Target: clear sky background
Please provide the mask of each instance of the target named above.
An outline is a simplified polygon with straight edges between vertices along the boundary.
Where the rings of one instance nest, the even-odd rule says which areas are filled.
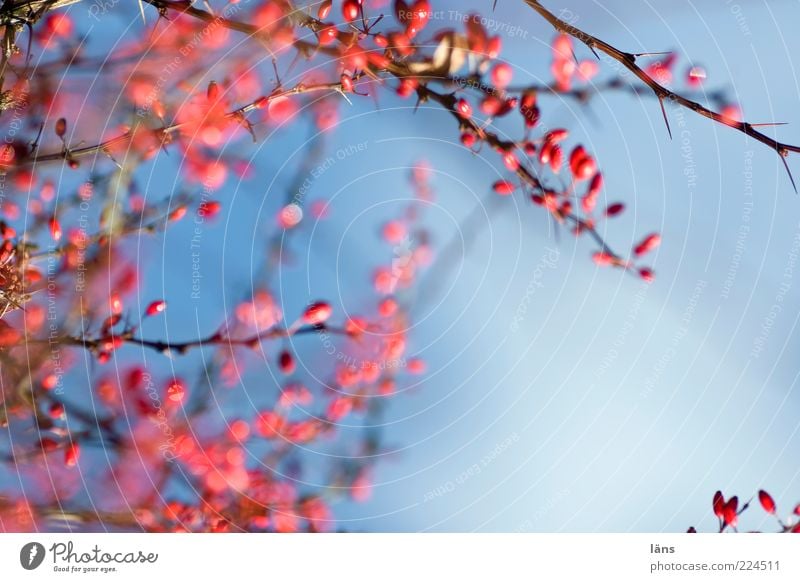
[[[586,112],[570,101],[548,100],[546,123],[574,127],[604,168],[609,199],[628,202],[630,209],[608,235],[622,249],[649,231],[661,231],[665,240],[656,258],[657,282],[649,287],[618,272],[595,268],[586,256],[590,248],[563,235],[557,243],[544,215],[521,204],[508,203],[480,232],[457,263],[445,296],[426,298],[432,312],[414,333],[432,372],[417,392],[392,404],[387,432],[401,450],[380,472],[373,502],[338,512],[368,530],[498,531],[681,531],[690,525],[714,530],[710,496],[718,488],[746,499],[762,487],[771,491],[787,513],[800,496],[797,461],[797,322],[800,275],[796,262],[800,229],[800,203],[775,153],[689,112],[669,111],[675,140],[669,140],[656,100],[615,95],[599,97]],[[548,2],[549,8],[568,8],[586,30],[630,52],[677,50],[683,55],[679,71],[691,63],[709,68],[708,88],[727,87],[753,122],[785,121],[793,124],[776,131],[787,141],[797,141],[798,84],[793,59],[800,47],[788,27],[800,14],[797,2],[582,2]],[[439,112],[421,113],[412,126],[381,113],[381,133],[409,136],[441,172],[436,179],[443,214],[462,215],[473,199],[486,200],[493,170],[439,138],[448,127]],[[520,25],[524,31],[506,45],[504,56],[519,69],[516,81],[547,79],[546,46],[553,32],[520,2],[499,2],[496,21]],[[742,520],[745,527],[769,526],[756,507]]]
[[[334,510],[342,528],[371,531],[683,531],[690,525],[713,531],[712,496],[716,489],[746,499],[762,488],[770,491],[786,514],[800,500],[797,365],[800,270],[800,201],[774,151],[691,113],[669,109],[674,138],[670,141],[655,99],[603,93],[584,108],[569,100],[542,98],[545,124],[566,127],[595,154],[606,178],[608,202],[623,201],[629,208],[607,233],[614,248],[629,249],[648,232],[661,231],[664,243],[651,259],[658,277],[653,285],[592,263],[590,242],[555,233],[544,212],[518,197],[498,201],[489,188],[502,170],[494,154],[474,156],[459,146],[452,119],[439,109],[423,107],[412,116],[413,102],[388,99],[377,112],[371,99],[354,99],[328,143],[329,153],[363,143],[360,153],[339,158],[309,189],[308,200],[331,200],[331,218],[314,226],[310,221],[290,243],[299,261],[273,274],[285,313],[296,313],[310,298],[333,297],[338,310],[357,311],[375,300],[366,282],[375,266],[391,263],[391,249],[378,243],[378,226],[402,209],[412,194],[406,182],[407,167],[423,158],[431,164],[436,198],[424,214],[436,249],[455,241],[445,267],[410,297],[415,317],[410,350],[426,359],[429,371],[390,403],[381,430],[392,451],[376,468],[374,493],[368,503],[339,503]],[[790,121],[774,132],[787,142],[800,143],[797,72],[792,61],[800,46],[795,30],[800,4],[789,0],[629,2],[622,0],[550,2],[548,8],[571,10],[579,26],[629,52],[676,50],[682,55],[678,71],[696,63],[709,69],[709,89],[728,88],[751,122]],[[162,296],[171,304],[164,318],[144,323],[143,336],[182,339],[210,333],[228,309],[259,284],[262,249],[253,245],[274,229],[274,216],[302,158],[309,132],[294,126],[254,145],[237,146],[256,167],[252,180],[229,184],[219,195],[227,208],[221,220],[202,229],[202,298],[190,301],[193,223],[179,224],[156,242],[143,242],[142,257],[159,257],[145,273],[142,302]],[[551,28],[519,0],[501,0],[493,19],[520,29],[505,41],[504,57],[515,67],[515,83],[549,80]],[[274,399],[275,381],[261,367],[218,403],[226,419],[244,413],[241,405],[261,407]],[[139,182],[151,194],[178,190],[173,159],[161,158]],[[199,354],[169,362],[152,354],[147,360],[155,369],[197,373]],[[432,7],[451,19],[451,10],[486,9],[489,2],[434,2]],[[123,26],[138,16],[135,7],[120,7],[103,22]],[[743,517],[745,527],[772,527],[756,507]],[[457,226],[477,208],[482,221],[475,231],[465,232]],[[306,337],[303,355],[313,363],[316,339]],[[518,137],[519,124],[498,127]],[[800,177],[799,155],[788,161]],[[581,59],[592,54],[579,46]]]

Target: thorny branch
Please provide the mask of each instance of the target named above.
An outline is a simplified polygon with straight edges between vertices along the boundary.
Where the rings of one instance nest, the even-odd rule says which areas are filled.
[[[231,338],[221,332],[217,332],[203,338],[179,342],[164,340],[150,340],[138,337],[131,330],[96,338],[66,335],[60,337],[44,339],[35,339],[29,338],[19,345],[52,344],[70,345],[82,347],[94,352],[101,351],[110,343],[122,342],[141,346],[167,355],[176,354],[184,354],[195,348],[228,346],[233,347],[256,347],[263,341],[317,333],[332,333],[342,335],[349,335],[346,330],[321,324],[313,326],[304,326],[296,329],[280,327],[273,327],[259,333],[243,338]]]
[[[766,145],[779,155],[788,173],[794,189],[798,190],[785,158],[791,152],[800,153],[800,146],[795,146],[781,142],[760,132],[757,128],[761,124],[753,124],[743,121],[738,121],[724,116],[663,86],[636,63],[639,55],[620,50],[606,42],[595,37],[559,18],[537,0],[524,0],[526,4],[542,16],[558,31],[569,35],[588,46],[597,55],[598,50],[620,63],[650,88],[659,100],[667,127],[671,137],[671,132],[664,104],[665,100],[679,105],[723,125],[729,126]]]
[[[133,128],[125,133],[98,144],[76,148],[64,148],[60,151],[34,155],[21,162],[25,164],[33,164],[64,160],[69,160],[97,153],[108,153],[112,147],[131,140],[136,134],[137,128]],[[324,91],[333,91],[342,92],[342,86],[340,82],[309,85],[299,84],[289,89],[275,91],[271,94],[260,98],[244,106],[235,109],[226,113],[224,117],[246,124],[244,116],[248,112],[265,107],[273,100],[294,95]],[[176,123],[148,131],[159,137],[162,144],[169,143],[169,136],[184,127],[186,123]]]

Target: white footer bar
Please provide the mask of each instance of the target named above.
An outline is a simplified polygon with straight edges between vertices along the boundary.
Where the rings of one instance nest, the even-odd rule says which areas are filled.
[[[2,580],[108,580],[121,581],[165,580],[167,576],[196,576],[198,580],[237,581],[256,574],[263,580],[378,581],[441,580],[534,581],[611,580],[622,582],[685,580],[800,581],[800,535],[747,534],[729,535],[705,534],[266,534],[5,534],[0,535],[0,571]]]

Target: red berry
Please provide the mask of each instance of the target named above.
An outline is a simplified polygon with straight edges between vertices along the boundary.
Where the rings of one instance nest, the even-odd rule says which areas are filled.
[[[166,396],[168,400],[172,402],[177,403],[181,402],[184,398],[186,393],[186,389],[184,384],[181,380],[175,379],[168,384],[166,390]]]
[[[55,388],[58,384],[59,380],[57,374],[49,374],[42,379],[42,389],[49,391]]]
[[[688,69],[686,75],[686,79],[687,83],[690,87],[695,88],[699,87],[706,80],[707,74],[704,68],[699,66],[693,66]]]
[[[597,265],[602,266],[609,266],[614,264],[615,260],[614,256],[609,253],[605,252],[596,252],[593,256],[593,260]]]
[[[511,66],[506,63],[499,63],[492,69],[491,76],[492,82],[498,89],[503,89],[510,84],[513,76],[513,70]]]
[[[544,139],[545,142],[558,143],[564,140],[568,137],[569,133],[567,129],[559,128],[551,131],[547,133]]]
[[[56,123],[55,128],[55,132],[58,137],[62,138],[65,136],[67,128],[67,123],[65,118],[59,118]]]
[[[315,302],[308,307],[304,313],[303,320],[306,324],[313,325],[318,325],[323,323],[329,319],[332,314],[332,308],[327,302]]]
[[[52,419],[56,420],[64,418],[65,413],[65,409],[62,403],[54,402],[49,409],[49,415]]]
[[[415,79],[407,78],[403,78],[400,83],[397,89],[397,94],[401,97],[406,98],[412,95],[416,90],[418,86],[418,81]]]
[[[45,437],[40,440],[40,446],[42,450],[46,453],[50,452],[54,450],[58,447],[58,443],[54,440],[50,438]]]
[[[158,300],[153,302],[147,307],[146,312],[146,316],[152,316],[158,314],[162,312],[166,309],[166,302],[162,300]]]
[[[323,20],[327,18],[330,13],[332,6],[332,0],[324,0],[320,5],[318,11],[318,19]]]
[[[506,152],[503,156],[503,160],[504,164],[508,170],[515,172],[519,169],[519,162],[514,152]]]
[[[494,59],[498,57],[502,49],[502,39],[499,35],[489,39],[487,44],[486,53],[489,57],[489,58]]]
[[[286,375],[290,375],[295,371],[296,367],[295,361],[290,352],[285,350],[280,353],[279,358],[279,366],[282,373]]]
[[[515,186],[513,182],[506,180],[499,180],[493,184],[493,189],[497,194],[505,196],[512,194],[515,189]]]
[[[9,347],[17,344],[22,339],[22,334],[4,321],[0,319],[0,347]]]
[[[587,191],[587,195],[589,194],[598,195],[603,187],[603,178],[602,174],[598,173],[593,176],[591,180]]]
[[[658,247],[660,245],[661,239],[660,235],[654,233],[648,236],[644,239],[634,248],[634,252],[636,256],[640,256],[644,255]]]
[[[118,315],[122,313],[123,309],[123,303],[121,297],[117,293],[113,293],[109,299],[109,304],[110,310],[112,315]]]
[[[220,90],[219,86],[215,81],[211,81],[207,88],[207,100],[212,103],[216,102],[218,99],[220,94]]]
[[[472,115],[472,107],[469,102],[462,98],[457,101],[455,105],[455,110],[459,116],[465,119],[469,119]]]
[[[222,206],[219,201],[209,201],[201,204],[202,216],[208,218],[212,218],[217,215],[220,211]]]
[[[327,409],[326,414],[329,421],[338,421],[348,414],[352,410],[353,402],[351,398],[341,396],[343,397],[338,397],[331,401]]]
[[[554,173],[558,173],[563,163],[563,157],[564,159],[563,151],[559,145],[553,145],[549,164],[551,169]]]
[[[55,242],[56,241],[60,240],[62,236],[62,230],[59,221],[55,217],[50,220],[49,227],[51,236]]]
[[[422,374],[426,371],[426,365],[423,359],[417,358],[413,358],[408,360],[407,367],[409,373],[417,375]]]
[[[333,43],[337,39],[338,33],[338,29],[333,25],[329,25],[319,31],[319,41],[321,45],[327,45]]]
[[[187,207],[184,205],[178,207],[173,211],[169,214],[168,219],[171,221],[176,222],[182,219],[186,215],[187,211]]]
[[[75,442],[71,444],[67,447],[65,451],[64,462],[67,467],[74,467],[77,463],[80,457],[81,450],[79,444]]]
[[[651,269],[647,268],[642,268],[638,271],[640,276],[645,282],[650,283],[654,281],[655,275]]]
[[[61,13],[53,13],[47,16],[45,23],[45,30],[52,36],[65,38],[71,35],[74,27],[72,20],[67,14]]]
[[[765,511],[771,514],[775,514],[776,510],[776,506],[774,501],[772,497],[765,490],[760,490],[758,494],[759,500],[761,504]]]
[[[390,317],[396,313],[399,306],[395,300],[391,298],[387,298],[379,303],[378,307],[378,311],[382,317]]]
[[[596,164],[593,158],[587,153],[583,147],[579,145],[571,153],[569,162],[571,171],[576,180],[585,180],[594,176],[597,170]]]
[[[285,229],[290,229],[296,226],[301,222],[303,215],[302,207],[295,203],[290,203],[282,208],[279,212],[277,219],[280,226]]]
[[[343,91],[349,93],[354,93],[354,85],[353,78],[350,76],[343,73],[340,77],[340,83]]]
[[[359,13],[359,2],[356,0],[344,0],[342,7],[342,12],[344,19],[348,22],[352,22],[358,17]]]

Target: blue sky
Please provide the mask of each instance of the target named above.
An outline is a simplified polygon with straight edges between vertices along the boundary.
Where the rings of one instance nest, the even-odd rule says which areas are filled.
[[[387,433],[402,451],[384,467],[373,503],[345,512],[359,526],[369,529],[456,531],[680,531],[690,525],[714,529],[709,500],[716,489],[747,498],[762,487],[771,491],[788,513],[798,496],[796,410],[797,238],[800,233],[799,203],[776,154],[739,134],[686,112],[669,111],[675,138],[670,142],[655,99],[610,95],[597,98],[586,112],[570,102],[548,101],[546,123],[571,127],[597,156],[606,176],[609,200],[624,200],[630,208],[608,235],[622,249],[650,230],[663,232],[664,242],[655,260],[656,283],[649,287],[619,273],[596,268],[587,258],[588,247],[562,235],[558,242],[542,214],[510,202],[473,241],[445,298],[430,299],[437,307],[415,337],[438,337],[425,351],[432,373],[420,391],[393,404]],[[588,31],[631,52],[678,50],[682,65],[701,64],[709,70],[708,88],[727,87],[751,120],[796,122],[797,82],[791,55],[797,53],[797,41],[782,24],[797,18],[797,5],[790,2],[719,3],[713,2],[628,3],[621,2],[562,2]],[[440,203],[453,213],[464,199],[484,199],[492,171],[446,143],[436,144],[440,114],[417,114],[414,126],[401,133],[419,135],[436,169]],[[505,58],[534,78],[546,78],[546,46],[553,33],[520,3],[501,2],[495,19],[520,25],[527,31],[506,45]],[[743,520],[747,527],[765,526],[759,509]],[[798,137],[791,124],[776,131],[788,142]]]

